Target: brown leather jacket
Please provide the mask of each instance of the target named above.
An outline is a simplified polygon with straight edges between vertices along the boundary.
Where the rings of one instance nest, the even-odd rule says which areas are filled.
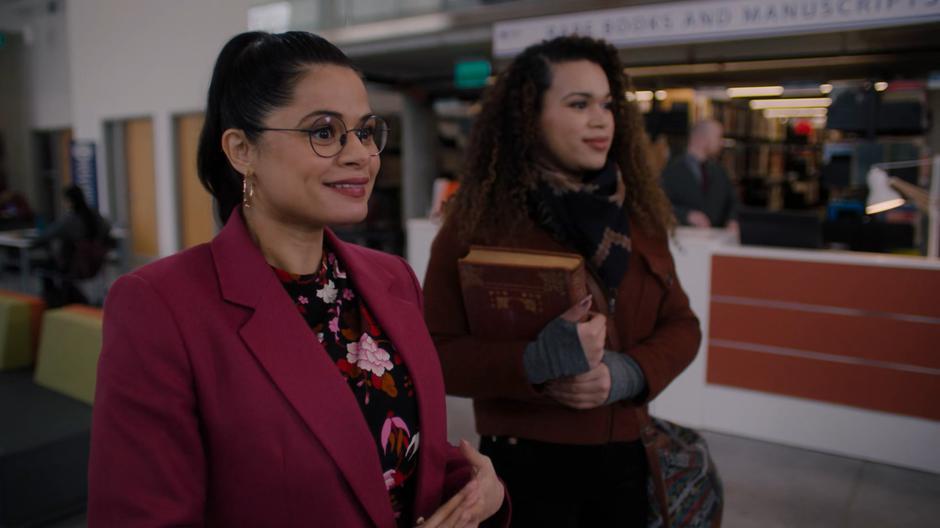
[[[699,323],[678,280],[666,237],[651,237],[634,224],[631,228],[632,250],[628,271],[617,292],[614,317],[608,319],[608,347],[629,354],[640,366],[646,377],[647,391],[636,400],[618,402],[589,410],[575,410],[561,405],[542,393],[527,381],[522,360],[526,342],[509,340],[484,340],[469,334],[458,276],[457,261],[468,253],[470,246],[459,238],[454,226],[445,224],[434,241],[424,286],[426,322],[440,354],[447,394],[473,398],[477,431],[482,435],[503,435],[566,444],[597,444],[638,439],[646,404],[656,396],[691,363],[698,349],[701,337]],[[533,224],[509,238],[474,241],[478,243],[551,251],[574,251],[559,244],[546,232]],[[597,311],[607,313],[602,293],[593,280],[589,280]]]

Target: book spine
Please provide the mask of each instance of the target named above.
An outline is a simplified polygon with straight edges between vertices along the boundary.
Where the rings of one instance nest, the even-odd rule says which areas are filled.
[[[586,270],[583,261],[580,266],[572,272],[569,278],[569,292],[570,304],[573,305],[582,300],[586,296],[588,291],[586,281]]]

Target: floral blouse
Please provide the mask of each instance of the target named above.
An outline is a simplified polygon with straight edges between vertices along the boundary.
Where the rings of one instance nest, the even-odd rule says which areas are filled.
[[[376,441],[385,484],[399,526],[411,526],[419,445],[418,413],[415,389],[407,367],[392,343],[379,326],[365,304],[356,294],[353,286],[336,255],[326,246],[319,273],[308,275],[294,275],[276,268],[275,272],[299,311],[329,355],[340,373],[346,380],[360,407],[364,418]]]

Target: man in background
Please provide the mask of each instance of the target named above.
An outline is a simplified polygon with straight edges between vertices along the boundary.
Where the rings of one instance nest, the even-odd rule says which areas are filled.
[[[737,197],[735,188],[726,172],[715,160],[722,150],[723,136],[723,128],[720,122],[710,119],[697,122],[691,130],[687,149],[685,153],[672,159],[663,171],[662,178],[662,185],[673,206],[676,217],[680,224],[703,228],[714,227],[725,227],[736,230]]]

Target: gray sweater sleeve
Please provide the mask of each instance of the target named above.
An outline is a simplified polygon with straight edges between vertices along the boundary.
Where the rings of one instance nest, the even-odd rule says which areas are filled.
[[[530,383],[539,384],[562,377],[578,375],[589,371],[589,365],[578,337],[576,324],[559,318],[549,323],[540,333],[536,339],[528,344],[524,352],[523,359],[526,374]]]
[[[602,360],[607,366],[610,372],[611,380],[611,388],[607,403],[635,398],[645,389],[646,383],[645,376],[636,361],[626,354],[605,350]]]

